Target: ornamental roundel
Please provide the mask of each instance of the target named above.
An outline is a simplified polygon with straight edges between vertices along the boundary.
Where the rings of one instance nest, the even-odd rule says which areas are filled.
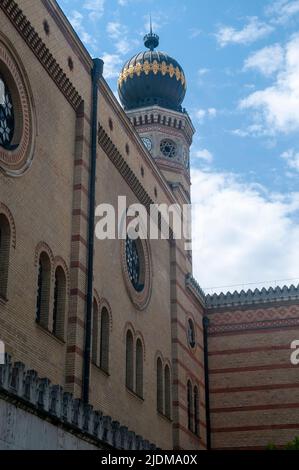
[[[161,141],[160,148],[161,152],[165,157],[172,158],[176,157],[177,148],[176,143],[169,139],[165,139]]]
[[[34,123],[29,88],[20,67],[20,61],[13,50],[0,35],[0,169],[9,176],[20,176],[29,168],[32,160],[34,147]]]
[[[130,298],[135,307],[140,310],[144,310],[147,306],[151,297],[152,285],[152,268],[150,248],[147,240],[143,240],[139,238],[135,241],[127,236],[126,240],[121,240],[122,268],[126,288]]]

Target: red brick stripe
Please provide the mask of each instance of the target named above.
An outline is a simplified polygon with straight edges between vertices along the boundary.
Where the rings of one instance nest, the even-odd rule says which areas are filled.
[[[76,186],[75,184],[73,188],[74,190],[75,191],[81,191],[88,197],[89,194],[87,189],[81,184],[76,184]]]
[[[280,404],[276,404],[268,405],[270,404],[258,405],[247,406],[237,407],[232,407],[214,408],[210,409],[211,413],[241,412],[252,411],[257,411],[285,409],[295,409],[299,408],[299,403],[278,403]]]
[[[85,329],[85,325],[84,321],[83,321],[77,317],[73,316],[74,317],[70,317],[68,321],[70,325],[71,324],[76,324],[82,328],[83,329]]]
[[[66,384],[75,384],[81,387],[82,385],[82,380],[77,377],[73,376],[67,376],[66,379]]]
[[[72,236],[72,242],[78,242],[82,243],[86,248],[88,245],[87,241],[80,235],[79,234],[75,234],[73,235]]]
[[[297,424],[283,424],[271,425],[249,426],[228,427],[212,428],[212,432],[215,433],[239,432],[259,431],[268,430],[282,430],[295,429],[299,429],[299,423]]]
[[[211,356],[222,355],[220,356],[227,355],[240,354],[258,352],[274,351],[283,350],[290,350],[290,346],[288,345],[283,345],[279,346],[260,347],[250,348],[241,348],[237,349],[223,350],[213,351],[209,352],[209,356]]]
[[[72,261],[71,264],[71,268],[75,268],[80,270],[86,274],[87,274],[88,270],[87,269],[84,265],[77,261]]]
[[[85,293],[84,293],[78,289],[73,289],[70,291],[70,295],[73,296],[77,296],[81,298],[82,300],[86,301],[86,297]]]
[[[83,352],[78,346],[74,345],[73,346],[69,346],[67,349],[67,353],[73,353],[77,354],[82,357],[84,357],[84,353]]]
[[[215,389],[211,388],[210,391],[211,394],[224,393],[236,393],[249,392],[247,391],[254,392],[260,391],[277,390],[284,390],[296,388],[299,388],[299,383],[288,383],[286,384],[278,384],[264,385],[256,386],[238,387],[216,388]]]
[[[74,209],[72,213],[74,217],[75,216],[78,216],[83,217],[88,223],[88,217],[86,213],[80,209]]]
[[[275,370],[288,369],[295,368],[291,363],[289,364],[277,364],[258,366],[238,367],[234,368],[212,369],[209,370],[210,374],[218,374],[233,373],[248,372],[252,372],[266,370]]]
[[[203,365],[195,356],[179,339],[173,339],[172,342],[172,344],[178,344],[189,356],[197,365],[203,369],[204,368]]]

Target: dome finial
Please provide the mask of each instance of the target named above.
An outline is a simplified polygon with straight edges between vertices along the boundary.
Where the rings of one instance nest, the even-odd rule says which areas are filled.
[[[150,33],[147,34],[144,38],[144,45],[152,51],[159,45],[159,37],[157,34],[153,33],[152,26],[152,17],[150,14]]]

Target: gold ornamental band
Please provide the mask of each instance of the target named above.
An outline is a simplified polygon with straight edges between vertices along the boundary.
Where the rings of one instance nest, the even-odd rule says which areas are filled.
[[[161,72],[162,76],[169,75],[171,78],[176,77],[177,81],[181,81],[182,85],[186,88],[186,80],[183,72],[178,67],[174,67],[173,64],[167,65],[164,60],[160,65],[155,59],[151,64],[146,60],[144,64],[138,63],[134,66],[135,65],[130,65],[129,67],[124,69],[120,75],[118,81],[118,85],[121,86],[123,81],[125,82],[129,78],[133,78],[135,74],[139,77],[143,72],[146,76],[151,72],[156,75]]]

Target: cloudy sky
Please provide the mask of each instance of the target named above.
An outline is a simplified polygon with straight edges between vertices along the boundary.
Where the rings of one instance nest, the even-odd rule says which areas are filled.
[[[143,48],[142,38],[149,28],[149,13],[152,13],[154,29],[160,36],[160,48],[176,58],[184,68],[188,83],[188,93],[184,104],[192,119],[197,130],[191,154],[193,183],[192,194],[194,209],[194,273],[202,287],[208,290],[231,290],[266,285],[299,283],[299,0],[160,0],[57,0],[91,54],[104,59],[106,79],[115,93],[117,88],[117,75],[124,61]]]

